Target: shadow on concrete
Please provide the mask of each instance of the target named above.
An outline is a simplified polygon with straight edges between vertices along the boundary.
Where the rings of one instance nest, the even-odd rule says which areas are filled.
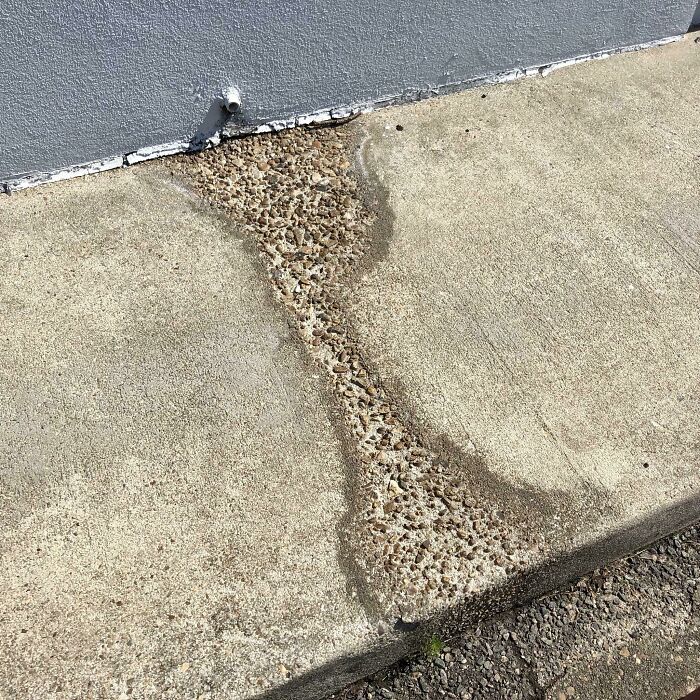
[[[235,126],[242,127],[246,121],[243,113],[240,109],[233,113],[229,112],[224,106],[224,102],[222,97],[217,97],[211,104],[194,136],[190,139],[189,144],[188,151],[193,152],[199,151],[210,145],[217,145],[221,138],[222,131],[225,126]]]
[[[575,580],[615,561],[647,547],[656,541],[690,526],[700,518],[700,498],[694,495],[656,512],[617,532],[612,532],[587,545],[553,555],[549,559],[533,569],[515,577],[504,586],[489,591],[465,604],[456,606],[433,618],[421,621],[407,632],[399,619],[396,624],[394,635],[387,635],[386,643],[359,654],[338,659],[255,697],[255,700],[317,700],[324,698],[357,681],[392,665],[401,659],[419,652],[432,634],[438,633],[442,639],[448,639],[563,587]]]

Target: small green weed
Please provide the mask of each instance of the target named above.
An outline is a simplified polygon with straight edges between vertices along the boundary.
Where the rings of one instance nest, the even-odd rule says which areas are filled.
[[[440,655],[445,645],[443,641],[436,635],[432,635],[429,640],[425,643],[425,654],[429,659],[433,659]]]

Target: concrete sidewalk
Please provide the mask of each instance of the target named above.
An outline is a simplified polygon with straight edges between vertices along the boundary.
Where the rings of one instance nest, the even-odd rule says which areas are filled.
[[[500,509],[516,550],[527,533],[538,533],[537,557],[558,578],[567,554],[582,549],[580,557],[569,559],[568,574],[580,573],[588,551],[592,558],[617,556],[697,517],[700,475],[700,46],[690,40],[662,49],[573,67],[540,80],[524,81],[374,114],[362,120],[360,161],[370,189],[383,193],[374,264],[346,285],[342,297],[357,340],[424,443],[471,495]],[[396,572],[394,587],[407,575],[419,589],[444,574],[441,560],[425,557],[418,570]],[[453,527],[435,536],[435,553],[460,549]],[[461,561],[453,575],[472,584],[475,571]],[[425,591],[428,605],[439,604],[440,587]]]
[[[322,384],[266,286],[253,249],[234,228],[162,174],[156,167],[116,172],[0,200],[3,332],[0,341],[0,478],[2,501],[0,536],[0,698],[247,697],[318,666],[364,650],[375,634],[354,595],[352,575],[339,547],[338,531],[346,515],[347,472]]]
[[[688,40],[665,48],[576,66],[555,74],[365,116],[342,129],[313,129],[233,141],[199,155],[133,168],[27,192],[0,201],[0,307],[5,326],[0,338],[0,591],[0,698],[177,698],[320,697],[402,655],[436,627],[452,629],[539,594],[700,517],[700,314],[700,46]]]

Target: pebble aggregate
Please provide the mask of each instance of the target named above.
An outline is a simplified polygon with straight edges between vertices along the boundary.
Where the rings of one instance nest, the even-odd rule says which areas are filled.
[[[468,600],[530,566],[542,553],[542,543],[519,532],[497,506],[479,502],[443,457],[427,449],[403,418],[401,409],[357,344],[342,303],[342,283],[370,253],[375,212],[368,210],[353,171],[354,133],[345,129],[301,129],[224,142],[219,148],[173,159],[174,167],[204,199],[225,213],[256,246],[275,294],[316,364],[322,368],[344,419],[354,456],[354,521],[348,530],[354,555],[377,605],[388,615],[407,621],[460,600]],[[688,688],[700,680],[700,528],[693,527],[649,549],[596,572],[565,589],[475,627],[449,642],[436,657],[417,656],[331,697],[340,700],[455,698],[462,700],[658,697],[666,668],[653,657],[660,649],[685,672]],[[670,672],[665,688],[671,688],[675,677]]]
[[[540,544],[520,535],[494,506],[478,502],[449,464],[425,447],[402,418],[401,410],[362,354],[340,302],[343,280],[368,253],[375,215],[366,207],[352,169],[354,136],[345,128],[299,129],[227,141],[218,148],[174,159],[175,169],[188,180],[193,189],[228,216],[254,241],[275,292],[315,362],[324,369],[337,404],[342,410],[355,457],[354,494],[354,522],[348,533],[357,563],[381,613],[410,622],[418,612],[435,611],[455,600],[468,600],[528,566]]]

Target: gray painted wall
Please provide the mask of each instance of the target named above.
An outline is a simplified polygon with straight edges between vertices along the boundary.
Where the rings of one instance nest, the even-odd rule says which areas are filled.
[[[698,2],[697,8],[696,8],[692,22],[692,24],[696,26],[700,26],[700,2]]]
[[[680,34],[689,27],[697,0],[404,0],[88,0],[4,0],[0,7],[0,180],[28,172],[50,170],[192,136],[200,128],[217,93],[230,82],[239,86],[245,103],[240,121],[251,124],[459,81],[517,67],[539,65],[574,56]]]

